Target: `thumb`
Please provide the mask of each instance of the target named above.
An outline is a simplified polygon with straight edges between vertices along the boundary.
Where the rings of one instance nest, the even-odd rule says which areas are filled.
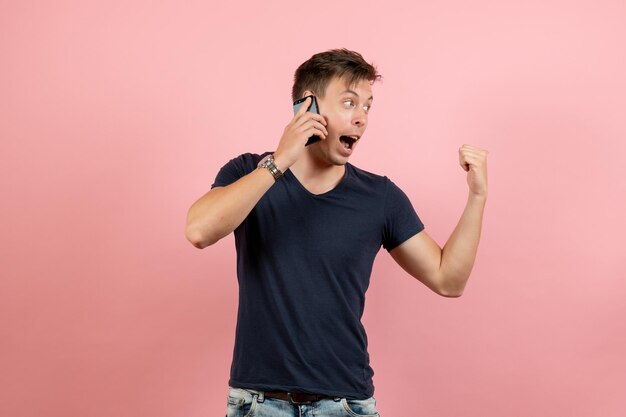
[[[462,156],[461,156],[459,161],[460,165],[464,171],[469,172],[471,168],[471,164]]]

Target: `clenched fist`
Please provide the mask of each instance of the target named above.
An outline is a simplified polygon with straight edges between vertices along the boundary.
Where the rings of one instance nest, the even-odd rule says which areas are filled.
[[[471,193],[476,196],[485,197],[487,196],[487,157],[489,151],[465,144],[459,149],[459,161],[462,168],[468,172],[467,177],[467,182]]]

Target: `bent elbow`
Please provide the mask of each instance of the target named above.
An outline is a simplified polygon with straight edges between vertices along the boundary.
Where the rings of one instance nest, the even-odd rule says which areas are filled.
[[[461,290],[450,290],[442,291],[438,292],[438,294],[444,297],[449,298],[457,298],[462,296],[463,294],[463,289],[459,289]]]
[[[464,281],[462,284],[458,284],[452,285],[451,284],[439,287],[436,292],[440,295],[447,298],[457,298],[462,296],[464,291],[465,283]]]
[[[217,239],[213,239],[205,234],[202,233],[198,228],[188,224],[185,231],[185,235],[188,241],[195,247],[199,249],[203,249],[211,245],[217,241]]]

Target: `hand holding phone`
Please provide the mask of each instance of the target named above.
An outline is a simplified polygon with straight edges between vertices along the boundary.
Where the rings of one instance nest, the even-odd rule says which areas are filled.
[[[308,111],[319,114],[318,106],[317,101],[315,96],[306,96],[308,97],[301,98],[297,100],[293,103],[294,113],[297,113],[300,108],[304,102],[307,98],[311,97],[311,101],[309,106],[307,110]],[[321,140],[321,138],[313,134],[308,140],[305,146],[307,146],[317,142]]]

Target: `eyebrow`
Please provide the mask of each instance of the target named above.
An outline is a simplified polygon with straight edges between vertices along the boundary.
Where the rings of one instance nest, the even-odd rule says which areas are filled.
[[[343,92],[339,94],[342,94],[349,93],[354,95],[358,97],[360,96],[354,91],[349,89],[344,91]],[[373,100],[373,96],[371,96],[366,100]]]

